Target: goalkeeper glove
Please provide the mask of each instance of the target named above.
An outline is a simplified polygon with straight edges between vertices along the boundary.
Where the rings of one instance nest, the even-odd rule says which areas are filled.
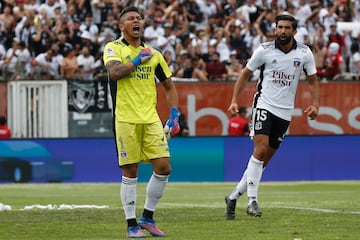
[[[180,126],[178,122],[178,118],[179,114],[178,110],[176,108],[172,107],[170,112],[170,116],[168,120],[166,122],[164,128],[164,132],[167,138],[167,140],[170,140],[171,137],[176,135],[179,134],[180,130]]]
[[[134,58],[130,61],[135,65],[133,66],[137,67],[142,63],[142,59],[143,57],[147,57],[152,55],[151,50],[149,48],[145,48],[143,49],[142,49],[140,53]]]

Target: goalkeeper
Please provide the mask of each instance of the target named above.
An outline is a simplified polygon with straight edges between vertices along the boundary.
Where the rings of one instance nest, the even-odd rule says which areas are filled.
[[[131,238],[142,238],[146,236],[142,229],[147,230],[152,236],[161,237],[166,235],[156,226],[153,216],[160,198],[163,194],[171,171],[169,150],[167,138],[171,135],[177,134],[179,130],[178,119],[178,97],[175,85],[171,79],[172,74],[161,53],[156,50],[145,45],[141,40],[143,29],[143,20],[138,9],[134,6],[123,9],[119,17],[119,28],[122,32],[123,37],[106,44],[103,55],[104,64],[107,69],[113,105],[113,118],[115,139],[119,165],[122,171],[122,179],[120,191],[120,196],[127,224],[126,237]],[[142,215],[137,222],[136,214],[138,166],[142,162],[148,162],[152,164],[153,171],[146,188],[146,199]],[[155,76],[165,89],[169,108],[169,118],[164,129],[156,108],[157,97]]]

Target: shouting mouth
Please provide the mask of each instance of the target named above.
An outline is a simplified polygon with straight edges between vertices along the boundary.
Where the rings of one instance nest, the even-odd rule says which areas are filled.
[[[133,32],[136,33],[140,33],[140,26],[138,25],[134,25],[133,28]]]

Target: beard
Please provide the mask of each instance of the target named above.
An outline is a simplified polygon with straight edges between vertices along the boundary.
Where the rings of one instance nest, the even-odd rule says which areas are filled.
[[[285,36],[285,38],[281,37],[282,36],[277,36],[277,38],[276,38],[279,44],[282,45],[288,45],[286,44],[290,43],[293,38],[293,36]]]

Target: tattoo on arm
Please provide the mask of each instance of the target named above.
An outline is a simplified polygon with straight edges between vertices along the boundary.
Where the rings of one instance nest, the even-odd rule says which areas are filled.
[[[118,80],[132,72],[134,69],[135,71],[135,67],[132,63],[128,63],[124,64],[118,61],[110,61],[105,66],[109,74],[111,80],[117,81]]]

